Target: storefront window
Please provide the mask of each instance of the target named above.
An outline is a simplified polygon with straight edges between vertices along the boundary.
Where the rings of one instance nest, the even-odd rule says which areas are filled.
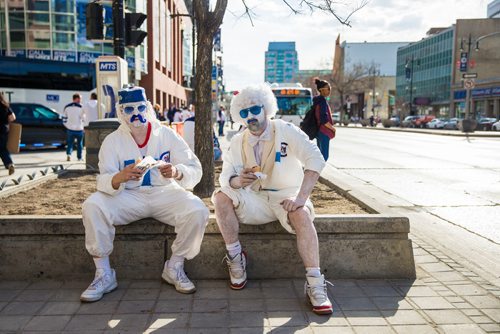
[[[9,12],[9,21],[10,29],[13,30],[17,30],[24,29],[24,14],[23,12],[19,12],[15,11],[17,12]]]
[[[50,28],[49,15],[48,13],[28,13],[27,16],[28,21],[27,24],[28,29],[41,29],[39,28],[45,29]]]
[[[62,31],[69,31],[73,32],[75,28],[75,19],[74,15],[63,15],[57,14],[59,15],[53,15],[53,30]]]
[[[34,0],[30,0],[27,2],[28,6],[27,10],[38,11],[49,11],[49,3],[48,1]]]
[[[29,30],[27,33],[27,47],[31,49],[50,49],[50,31],[48,30]]]
[[[68,13],[73,14],[75,9],[75,1],[73,0],[53,0],[51,1],[52,5],[52,12],[64,13]]]
[[[76,46],[75,39],[75,34],[73,33],[53,33],[53,47],[54,49],[63,50],[75,50]]]

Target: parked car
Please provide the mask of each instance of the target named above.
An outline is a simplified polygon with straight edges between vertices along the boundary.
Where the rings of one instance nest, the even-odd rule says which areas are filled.
[[[493,123],[494,124],[497,120],[494,118],[480,118],[478,121],[477,125],[476,130],[481,131],[487,131],[492,130]]]
[[[435,116],[433,115],[420,115],[419,117],[414,120],[414,123],[415,127],[419,128],[423,128],[427,127],[427,124],[434,119],[435,119]]]
[[[430,128],[439,129],[443,129],[446,122],[446,120],[442,119],[434,118],[434,119],[427,123],[427,127]]]
[[[445,123],[443,128],[446,129],[458,130],[458,124],[460,120],[461,119],[456,118],[452,118]]]
[[[390,118],[391,123],[392,121],[392,126],[398,127],[402,124],[401,123],[399,116],[395,115]]]
[[[64,147],[66,143],[66,129],[59,114],[53,110],[40,104],[30,103],[11,103],[10,105],[16,116],[16,122],[22,125],[21,141],[20,148],[25,149],[50,148],[57,148]]]
[[[500,131],[500,120],[496,122],[492,125],[492,130],[496,131]]]
[[[334,124],[340,123],[340,112],[333,112],[332,121],[333,119]]]
[[[403,127],[414,127],[414,120],[418,118],[420,116],[408,116],[403,120],[402,125],[403,123]]]

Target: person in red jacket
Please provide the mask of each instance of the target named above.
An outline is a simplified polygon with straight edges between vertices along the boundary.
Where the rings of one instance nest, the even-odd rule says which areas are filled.
[[[326,162],[329,156],[329,141],[334,138],[336,129],[334,127],[330,108],[326,99],[330,95],[331,89],[330,84],[326,81],[315,78],[315,83],[319,94],[312,99],[315,106],[315,115],[319,126],[319,130],[316,138],[318,146]]]

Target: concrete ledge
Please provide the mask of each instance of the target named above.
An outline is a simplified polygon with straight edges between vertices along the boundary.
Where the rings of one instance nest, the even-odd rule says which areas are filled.
[[[406,217],[402,217],[374,214],[360,215],[318,215],[315,221],[320,243],[321,266],[329,278],[416,278],[411,242],[408,238],[409,222]],[[85,249],[83,224],[80,216],[0,216],[0,280],[46,278],[66,279],[71,278],[90,278],[94,271],[92,260]],[[174,228],[152,219],[144,219],[126,226],[118,226],[116,230],[115,247],[111,260],[120,278],[143,279],[159,279],[165,259],[170,256],[170,246],[175,238]],[[256,226],[240,225],[240,239],[249,256],[248,275],[254,279],[262,279],[303,277],[304,269],[296,248],[295,236],[288,234],[278,223]],[[200,255],[186,263],[186,270],[193,279],[226,279],[227,275],[225,264],[221,262],[226,250],[213,215],[206,231]]]

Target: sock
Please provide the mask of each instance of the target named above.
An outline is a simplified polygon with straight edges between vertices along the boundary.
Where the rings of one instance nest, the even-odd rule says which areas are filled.
[[[173,255],[172,255],[170,259],[167,263],[167,267],[173,269],[176,263],[180,262],[181,264],[182,262],[182,267],[184,264],[184,260],[185,258],[181,256]]]
[[[97,269],[101,269],[105,271],[106,272],[111,272],[110,262],[109,261],[109,257],[105,257],[99,258],[100,257],[95,257],[93,258],[96,268]]]
[[[319,267],[306,267],[306,276],[309,277],[319,277],[321,276],[321,272]]]
[[[232,258],[241,253],[242,249],[241,250],[241,245],[239,241],[239,240],[231,244],[226,244],[226,248],[228,252],[229,257]]]

